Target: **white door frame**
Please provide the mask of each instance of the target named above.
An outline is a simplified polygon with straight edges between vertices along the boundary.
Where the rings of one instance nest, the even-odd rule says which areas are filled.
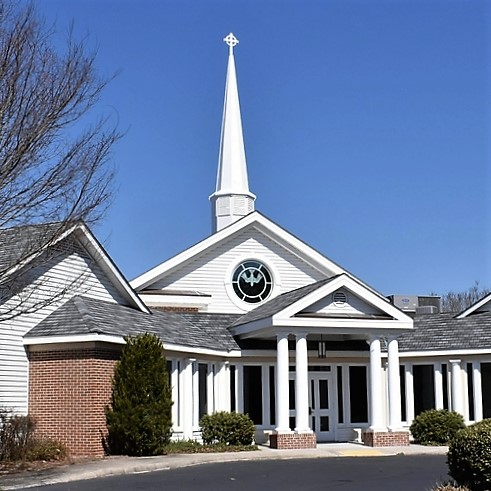
[[[324,372],[309,372],[309,384],[310,426],[316,435],[317,441],[319,442],[334,441],[335,437],[336,411],[336,396],[334,388],[334,378],[332,372],[328,371]]]

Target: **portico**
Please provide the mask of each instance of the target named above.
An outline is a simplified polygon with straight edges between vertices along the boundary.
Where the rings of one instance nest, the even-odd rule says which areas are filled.
[[[364,441],[371,445],[393,444],[391,440],[396,439],[398,444],[409,443],[408,433],[401,428],[401,391],[398,342],[396,337],[412,328],[412,320],[377,294],[346,274],[292,291],[246,315],[233,327],[233,334],[243,339],[276,339],[275,386],[275,424],[270,443],[275,448],[304,448],[316,445],[317,439],[334,441],[337,426],[343,424],[347,433],[351,421],[345,421],[342,405],[356,402],[352,391],[356,390],[349,382],[351,366],[361,366],[366,374],[365,390],[367,402],[366,421],[364,425]],[[342,360],[348,356],[353,360],[351,365]]]

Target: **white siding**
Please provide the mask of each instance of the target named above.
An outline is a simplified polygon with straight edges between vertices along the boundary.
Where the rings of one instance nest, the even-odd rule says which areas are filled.
[[[337,315],[371,315],[384,314],[380,310],[369,304],[365,301],[345,288],[342,288],[336,291],[345,293],[347,300],[343,305],[338,305],[333,302],[333,294],[329,294],[324,298],[308,307],[304,312],[309,313],[319,313]]]
[[[276,287],[271,295],[275,296],[325,278],[325,275],[302,260],[291,251],[281,246],[258,231],[254,229],[235,236],[216,247],[205,251],[194,260],[184,265],[148,287],[157,289],[166,288],[170,290],[184,290],[197,291],[212,295],[212,300],[208,308],[209,312],[241,313],[254,307],[239,302],[231,290],[230,282],[233,270],[242,261],[246,259],[254,259],[262,261],[272,272]]]
[[[125,303],[123,298],[117,291],[99,267],[78,242],[68,238],[54,248],[49,254],[42,258],[42,263],[26,272],[24,279],[30,283],[0,306],[0,408],[6,408],[20,414],[26,414],[28,409],[28,362],[22,339],[24,334],[73,296],[78,294],[114,302]],[[16,312],[20,315],[13,316]]]

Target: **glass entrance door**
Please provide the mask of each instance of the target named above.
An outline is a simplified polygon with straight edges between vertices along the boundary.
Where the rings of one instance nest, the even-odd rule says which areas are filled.
[[[310,426],[316,435],[318,442],[332,441],[334,438],[334,413],[333,409],[334,403],[332,395],[332,378],[330,373],[322,372],[317,373],[309,373],[309,392],[310,414]]]

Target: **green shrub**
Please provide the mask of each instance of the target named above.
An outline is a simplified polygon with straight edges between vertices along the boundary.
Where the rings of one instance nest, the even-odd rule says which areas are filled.
[[[468,487],[473,491],[482,491],[491,489],[491,419],[487,419],[466,428],[458,432],[454,439],[450,442],[447,460],[450,475],[457,483]]]
[[[444,409],[440,410],[431,409],[423,412],[416,417],[410,427],[411,434],[416,442],[425,445],[447,445],[460,429],[466,428],[462,415],[458,413],[449,411]]]
[[[107,444],[107,450],[113,454],[123,454],[133,456],[145,456],[161,454],[164,447],[170,440],[172,424],[171,408],[172,403],[166,363],[162,343],[156,335],[146,334],[126,338],[126,344],[123,349],[120,361],[116,365],[112,388],[111,406],[106,408],[106,419],[108,431]]]
[[[244,445],[251,445],[253,441],[255,429],[254,424],[248,415],[232,412],[227,412],[223,411],[203,416],[200,421],[203,441],[206,444]]]

